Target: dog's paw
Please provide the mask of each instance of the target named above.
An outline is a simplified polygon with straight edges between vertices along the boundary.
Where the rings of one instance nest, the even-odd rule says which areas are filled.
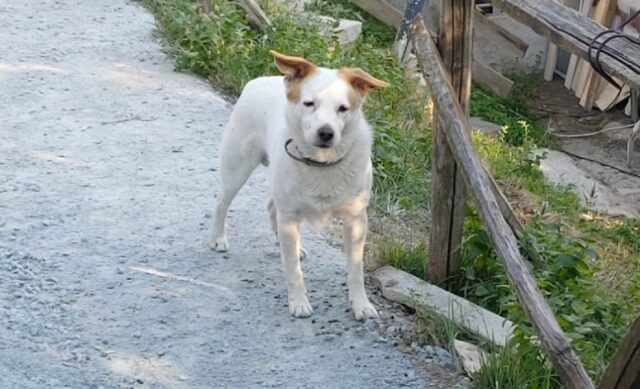
[[[289,313],[293,316],[297,318],[305,318],[311,316],[313,312],[313,309],[310,304],[306,296],[303,296],[295,298],[289,300]]]
[[[228,250],[229,249],[229,245],[226,236],[222,236],[217,238],[212,238],[210,242],[210,247],[215,251],[220,252],[224,252]]]
[[[308,253],[305,249],[301,247],[300,250],[300,260],[303,260],[307,258],[308,257]]]
[[[356,320],[365,320],[371,318],[377,318],[378,314],[375,308],[369,301],[365,300],[364,302],[360,303],[352,303],[352,307],[354,314]]]

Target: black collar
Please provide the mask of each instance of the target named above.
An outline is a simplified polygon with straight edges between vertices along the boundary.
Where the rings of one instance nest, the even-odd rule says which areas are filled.
[[[332,162],[326,161],[317,161],[313,159],[306,157],[299,157],[292,154],[288,149],[289,144],[294,140],[290,138],[285,142],[284,147],[285,151],[291,158],[295,160],[303,163],[308,166],[323,167],[327,167],[335,165],[342,161],[344,157]]]

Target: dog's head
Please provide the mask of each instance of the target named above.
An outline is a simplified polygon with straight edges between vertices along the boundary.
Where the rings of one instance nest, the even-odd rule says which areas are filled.
[[[373,88],[382,88],[390,86],[387,82],[377,79],[359,68],[344,68],[336,70],[321,68],[303,58],[284,55],[271,50],[277,67],[284,75],[287,97],[292,109],[288,110],[288,119],[294,121],[293,126],[300,131],[305,142],[310,146],[321,149],[326,149],[337,147],[341,141],[345,130],[352,121],[361,118],[361,106],[369,90]]]

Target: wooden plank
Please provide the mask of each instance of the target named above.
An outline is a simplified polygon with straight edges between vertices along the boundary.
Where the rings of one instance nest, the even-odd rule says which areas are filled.
[[[546,58],[544,73],[543,78],[547,81],[552,81],[554,75],[557,62],[558,54],[558,48],[554,43],[549,43]]]
[[[573,78],[572,84],[572,88],[571,88],[576,96],[580,96],[584,89],[586,83],[586,79],[588,75],[588,73],[591,68],[590,64],[584,60],[579,60],[575,74]]]
[[[580,97],[580,105],[589,110],[591,110],[599,91],[601,77],[589,66],[585,83],[582,89],[582,93],[577,96]],[[593,20],[605,26],[609,26],[610,25],[616,10],[617,0],[600,0],[597,5],[593,15]]]
[[[571,85],[573,77],[575,72],[578,59],[574,54],[571,54],[565,78],[564,84],[566,89],[571,89]]]
[[[271,27],[272,23],[266,14],[261,8],[259,4],[254,0],[234,0],[245,12],[246,17],[250,24],[251,24],[261,31],[264,31]]]
[[[573,90],[572,83],[577,67],[578,63],[583,61],[578,59],[578,58],[575,54],[571,54],[571,55],[566,75],[564,84],[567,89]],[[580,14],[587,17],[591,8],[591,0],[581,0],[580,7]]]
[[[209,15],[211,12],[211,0],[200,0],[200,3],[202,11],[205,15]]]
[[[589,389],[595,387],[560,327],[550,307],[538,287],[530,268],[520,254],[515,236],[502,216],[488,176],[470,138],[468,116],[455,98],[455,91],[448,79],[447,72],[435,46],[420,18],[410,28],[410,38],[415,48],[418,61],[434,102],[438,108],[445,135],[468,187],[478,208],[479,214],[495,247],[498,257],[503,264],[511,284],[514,288],[521,304],[540,340],[541,344],[567,387],[571,389]]]
[[[487,65],[479,61],[474,58],[472,65],[472,76],[474,81],[478,83],[478,84],[502,97],[507,97],[510,93],[514,84],[513,81],[494,70]]]
[[[451,276],[457,274],[460,266],[462,236],[465,208],[465,187],[463,178],[447,142],[445,134],[446,130],[441,119],[436,115],[433,137],[431,181],[431,197],[432,227],[430,233],[429,260],[425,262],[426,272],[429,281],[435,284],[443,283]],[[471,86],[472,32],[473,0],[461,0],[451,1],[441,0],[439,20],[439,49],[456,97],[464,112],[468,112],[468,104]],[[434,104],[435,112],[438,113],[438,105]]]
[[[606,81],[594,71],[591,68],[591,72],[585,88],[579,102],[580,105],[588,111],[591,111],[595,102],[597,98],[600,94],[603,89],[603,85]]]
[[[638,317],[626,335],[621,341],[617,351],[609,363],[609,365],[597,389],[637,389],[640,385],[640,317]]]
[[[554,44],[575,54],[584,59],[588,59],[588,45],[591,40],[606,28],[563,5],[551,1],[533,0],[492,0],[494,4],[517,20],[529,26],[536,32],[550,39]],[[640,65],[640,52],[634,44],[622,39],[611,40],[608,45],[610,49],[615,51],[622,61],[607,55],[601,55],[601,61],[604,69],[610,74],[619,78],[634,87],[640,87],[640,73],[635,71]]]
[[[549,42],[546,57],[545,69],[544,70],[543,79],[547,81],[552,81],[554,76],[555,70],[557,65],[558,53],[558,47],[551,42]],[[560,4],[565,2],[563,0],[559,0]]]
[[[372,277],[386,299],[403,304],[418,310],[429,310],[455,323],[461,327],[490,341],[502,347],[512,336],[515,327],[512,322],[467,300],[391,266],[385,266],[376,270]]]
[[[494,34],[504,39],[519,50],[524,54],[528,48],[528,43],[524,41],[510,31],[497,24],[492,20],[476,10],[474,10],[474,25],[473,27],[476,31],[481,30],[485,30],[486,32]]]
[[[403,13],[384,0],[349,0],[353,3],[379,20],[386,24],[397,28],[401,25],[403,18]]]
[[[630,108],[630,110],[629,114],[632,119],[632,121],[637,122],[640,120],[640,88],[637,88],[632,91],[631,92],[631,98],[628,104]]]
[[[519,40],[513,35],[505,34],[506,29],[503,28],[492,19],[480,14],[479,12],[475,11],[473,16],[474,20],[473,33],[473,58],[478,61],[493,67],[498,66],[509,66],[520,62],[523,58],[529,45]]]
[[[627,85],[623,85],[622,91],[619,90],[614,86],[612,84],[606,83],[599,94],[594,104],[603,112],[608,110],[623,100],[628,98],[630,93],[629,87]]]

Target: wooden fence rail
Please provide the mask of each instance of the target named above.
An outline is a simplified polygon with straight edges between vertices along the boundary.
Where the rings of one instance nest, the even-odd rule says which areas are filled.
[[[563,48],[584,59],[589,60],[589,44],[596,36],[606,30],[606,28],[576,11],[554,1],[532,0],[492,0],[493,4],[538,33],[546,37],[559,47]],[[637,46],[624,39],[614,39],[607,43],[607,47],[615,53],[615,57],[610,56],[603,53],[600,59],[605,70],[612,75],[617,77],[633,88],[640,88],[640,51]]]
[[[568,388],[583,389],[594,388],[594,385],[556,320],[552,311],[537,285],[530,269],[518,250],[517,240],[502,214],[492,187],[490,177],[484,168],[470,138],[470,127],[467,114],[455,97],[456,93],[451,84],[438,50],[420,16],[411,25],[409,36],[414,46],[417,58],[437,109],[436,113],[444,134],[470,193],[478,206],[480,216],[486,226],[499,258],[504,265],[508,277],[547,354]],[[443,8],[463,0],[453,0]]]

